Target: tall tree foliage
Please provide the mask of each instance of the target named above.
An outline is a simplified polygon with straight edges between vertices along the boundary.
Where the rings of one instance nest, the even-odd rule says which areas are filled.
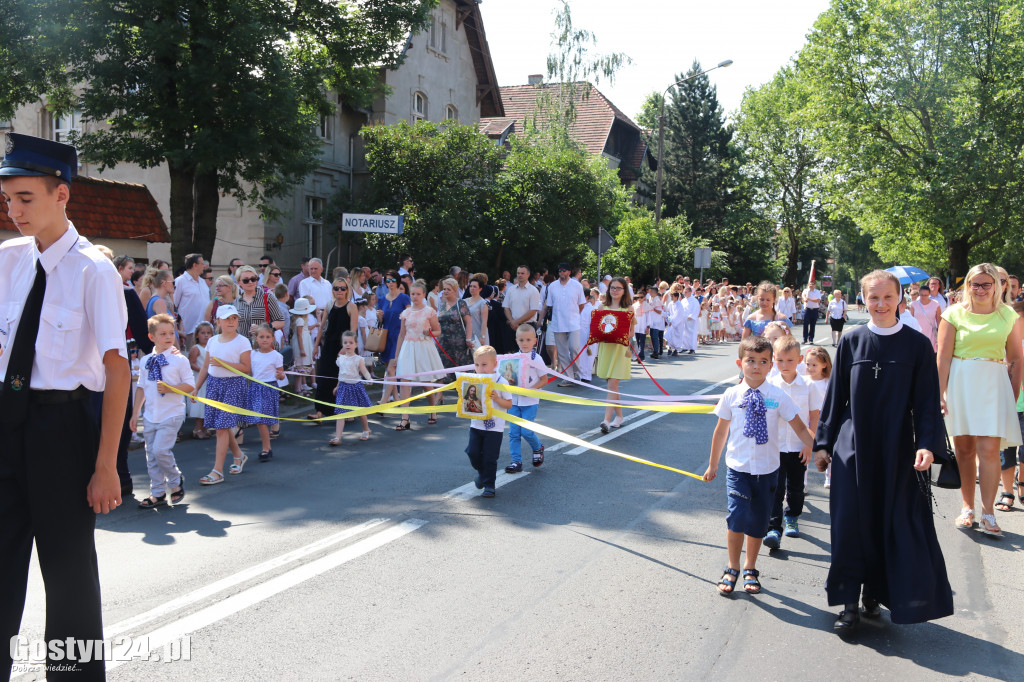
[[[84,155],[105,167],[128,161],[150,168],[166,161],[170,173],[172,254],[177,263],[191,250],[210,254],[215,237],[217,208],[221,191],[267,209],[267,200],[281,195],[318,165],[320,147],[314,130],[321,116],[333,115],[339,97],[355,105],[369,100],[377,82],[377,68],[396,64],[404,37],[425,24],[435,0],[296,2],[289,0],[120,0],[18,0],[18,22],[0,24],[0,54],[6,73],[19,87],[0,92],[0,111],[46,95],[54,112],[80,107],[91,129],[77,141]]]
[[[1024,68],[1024,2],[1018,0],[837,0],[818,20],[798,61],[812,82],[811,106],[823,154],[835,161],[830,192],[844,212],[874,236],[874,246],[885,260],[948,267],[953,275],[964,276],[975,251],[982,255],[1011,241],[1019,244],[1024,216]]]
[[[797,264],[800,259],[801,245],[816,227],[814,219],[815,211],[819,204],[815,183],[824,165],[810,139],[813,131],[805,122],[810,90],[793,67],[784,67],[771,81],[757,89],[748,89],[742,100],[737,127],[737,139],[744,156],[742,171],[749,183],[753,203],[764,219],[777,226],[779,233],[779,250],[785,254],[784,283],[793,284],[797,281]]]
[[[735,198],[732,193],[737,183],[737,156],[731,145],[734,129],[725,122],[724,113],[717,99],[716,89],[705,74],[691,79],[671,90],[666,110],[664,158],[658,161],[664,164],[663,216],[683,215],[691,225],[696,236],[714,239],[714,235],[725,223],[728,204]],[[677,81],[692,77],[703,70],[696,60],[687,73],[677,75]]]

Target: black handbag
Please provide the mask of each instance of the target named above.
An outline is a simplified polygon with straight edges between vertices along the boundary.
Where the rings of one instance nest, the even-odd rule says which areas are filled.
[[[954,449],[951,445],[947,435],[946,444],[946,459],[941,463],[938,475],[934,485],[943,489],[961,489],[962,482]]]

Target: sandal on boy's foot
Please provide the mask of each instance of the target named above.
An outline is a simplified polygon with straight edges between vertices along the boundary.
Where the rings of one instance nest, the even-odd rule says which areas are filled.
[[[173,504],[178,504],[185,498],[185,478],[182,473],[180,480],[178,489],[171,492],[170,499]]]
[[[370,432],[371,431],[367,430],[362,432],[362,434],[359,439],[361,441],[368,441],[370,438]]]
[[[341,438],[340,438],[336,436],[330,439],[328,443],[329,446],[334,447],[339,446],[341,443]]]
[[[262,463],[270,461],[273,457],[272,449],[270,450],[261,451],[258,457],[258,461]]]
[[[880,603],[875,599],[868,597],[863,597],[863,608],[861,612],[862,617],[870,619],[875,619],[881,617],[881,612]]]
[[[973,509],[967,508],[966,507],[962,509],[961,513],[954,521],[955,526],[961,529],[969,529],[973,527],[975,513]]]
[[[540,449],[533,452],[532,460],[532,464],[535,468],[541,466],[544,462],[544,455],[545,447],[542,445]]]
[[[200,485],[213,485],[222,483],[224,481],[224,477],[221,471],[214,469],[208,474],[200,478],[199,481]]]
[[[1000,497],[1000,501],[995,504],[995,509],[1004,512],[1008,512],[1012,510],[1015,497],[1013,494],[1007,492],[1003,492]],[[1008,502],[1004,501],[1008,499]]]
[[[762,590],[762,586],[758,579],[759,577],[759,571],[755,569],[745,569],[742,571],[743,581],[743,590],[748,594],[760,594]]]
[[[1003,532],[997,523],[994,515],[990,515],[982,514],[981,519],[980,529],[983,534],[993,537],[999,538],[1003,537]]]
[[[847,604],[843,611],[839,614],[833,626],[834,631],[841,634],[853,631],[860,624],[860,615],[858,606],[855,602],[854,604]]]
[[[523,471],[522,462],[513,462],[505,467],[505,472],[511,474],[519,473]]]
[[[248,460],[248,456],[243,453],[241,458],[235,458],[235,462],[232,463],[229,468],[229,474],[235,475],[242,474],[244,467]]]
[[[491,487],[485,487],[481,493],[481,497],[487,498],[491,498],[495,497],[495,489]]]
[[[739,571],[736,569],[725,567],[723,570],[723,575],[717,585],[719,593],[725,596],[731,595],[734,591],[737,579],[739,575]]]
[[[154,496],[147,497],[138,504],[139,508],[144,509],[153,509],[167,504],[166,499],[166,494],[158,497]]]

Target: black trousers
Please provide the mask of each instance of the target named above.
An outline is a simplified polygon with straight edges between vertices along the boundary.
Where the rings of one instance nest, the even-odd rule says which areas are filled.
[[[503,431],[488,431],[481,429],[470,428],[469,442],[466,451],[472,466],[479,474],[484,487],[494,488],[497,470],[497,463],[499,458],[503,436]]]
[[[783,531],[783,516],[798,517],[802,512],[805,497],[804,488],[804,476],[808,467],[801,462],[799,452],[782,452],[780,456],[780,464],[778,482],[775,493],[775,498],[769,523],[769,530]],[[783,499],[787,501],[785,511],[783,507]]]
[[[34,541],[46,592],[45,640],[99,640],[103,638],[100,587],[94,541],[95,515],[87,503],[87,487],[94,471],[100,435],[88,399],[56,405],[31,405],[28,420],[19,427],[0,426],[0,520],[0,583],[4,594],[0,601],[0,637],[5,645],[18,634],[25,603],[30,558]],[[47,673],[47,679],[102,680],[106,677],[103,659],[94,662],[52,661],[56,668]],[[12,661],[10,647],[3,646],[5,664],[0,673],[10,675]],[[60,669],[75,666],[73,673]]]
[[[659,356],[663,353],[664,330],[658,329],[651,327],[649,333],[651,338],[652,356]]]
[[[810,343],[814,341],[816,324],[819,316],[819,309],[806,309],[805,307],[803,322],[803,343]]]
[[[634,337],[635,335],[636,350],[637,356],[642,362],[645,358],[645,353],[646,339],[647,333],[635,332]],[[652,354],[655,354],[654,350],[652,348]]]

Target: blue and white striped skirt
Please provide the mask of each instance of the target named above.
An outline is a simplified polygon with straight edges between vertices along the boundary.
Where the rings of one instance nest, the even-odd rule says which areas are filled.
[[[246,409],[271,417],[262,417],[246,416],[242,418],[249,424],[276,425],[279,412],[279,393],[272,388],[248,380],[248,389]]]

